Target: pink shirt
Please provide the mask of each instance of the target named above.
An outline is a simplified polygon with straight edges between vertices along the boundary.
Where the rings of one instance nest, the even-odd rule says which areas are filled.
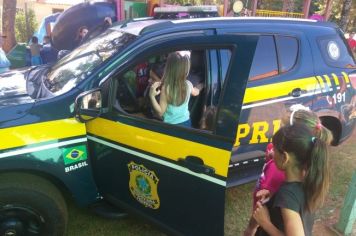
[[[255,209],[256,202],[259,200],[256,197],[256,193],[260,190],[265,189],[270,191],[270,195],[272,195],[278,191],[281,185],[285,180],[285,174],[283,171],[279,170],[275,163],[273,158],[269,159],[273,154],[273,146],[270,142],[267,147],[266,152],[266,162],[263,168],[262,173],[257,182],[253,197],[253,205]]]
[[[262,189],[266,189],[270,191],[272,195],[276,192],[277,192],[281,184],[284,182],[285,178],[285,174],[283,171],[279,170],[275,163],[273,159],[270,159],[265,165],[263,169],[263,171],[259,179],[259,190]]]

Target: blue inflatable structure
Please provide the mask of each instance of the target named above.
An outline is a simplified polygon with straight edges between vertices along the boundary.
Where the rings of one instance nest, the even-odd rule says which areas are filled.
[[[112,19],[116,19],[116,11],[115,4],[108,2],[85,2],[76,5],[68,9],[59,15],[52,31],[52,42],[54,47],[58,50],[72,50],[74,47],[74,43],[79,27],[85,26],[90,30],[88,31],[95,29],[99,25],[104,23],[104,17],[111,17]]]
[[[46,29],[49,24],[54,24],[61,13],[57,13],[50,15],[44,18],[41,23],[37,31],[35,32],[33,36],[36,36],[38,39],[39,44],[43,44],[43,37],[47,35],[47,31]]]

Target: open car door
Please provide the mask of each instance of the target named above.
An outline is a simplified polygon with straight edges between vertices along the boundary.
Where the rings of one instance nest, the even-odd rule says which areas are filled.
[[[151,51],[172,47],[197,45],[200,49],[207,50],[214,48],[227,48],[232,52],[228,70],[225,77],[219,97],[219,103],[214,119],[214,125],[211,131],[204,131],[197,128],[188,128],[146,118],[117,109],[110,109],[97,118],[87,122],[87,127],[90,153],[92,157],[95,179],[100,192],[106,200],[113,204],[124,208],[131,212],[139,214],[159,225],[167,232],[177,235],[224,235],[224,206],[228,167],[242,103],[251,64],[258,36],[226,35],[207,35],[200,30],[198,34],[190,35],[190,33],[165,37],[163,42],[156,40],[154,46],[138,45],[142,50]],[[103,97],[107,96],[114,101],[118,97],[112,91],[121,83],[121,79],[126,69],[119,69],[116,74],[102,83]],[[213,93],[213,85],[209,76],[210,64],[209,58],[205,58],[207,72],[205,93],[206,97]],[[127,53],[125,61],[132,61],[136,63],[141,54]],[[105,92],[106,88],[112,92]]]

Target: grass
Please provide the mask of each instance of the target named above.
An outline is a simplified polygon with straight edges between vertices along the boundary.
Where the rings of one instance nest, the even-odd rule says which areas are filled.
[[[108,235],[113,236],[120,235],[129,236],[133,235],[148,236],[156,236],[165,235],[157,228],[141,219],[134,216],[130,216],[124,219],[118,220],[112,220],[104,219],[94,215],[85,209],[79,208],[69,201],[69,217],[68,236],[94,236]],[[331,148],[332,183],[327,201],[323,208],[317,212],[316,217],[317,221],[325,225],[331,226],[337,222],[339,215],[339,211],[342,206],[353,173],[356,169],[356,129],[351,138],[340,146]],[[241,235],[247,223],[251,213],[251,209],[252,203],[251,196],[255,183],[251,183],[232,188],[227,191],[225,209],[225,235]],[[318,235],[317,231],[314,235]]]

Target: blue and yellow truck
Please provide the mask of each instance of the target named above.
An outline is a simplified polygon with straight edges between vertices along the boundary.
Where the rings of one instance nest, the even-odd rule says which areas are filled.
[[[68,215],[64,195],[70,195],[81,207],[106,202],[114,209],[123,209],[129,213],[140,215],[170,234],[179,235],[224,235],[224,204],[226,188],[250,181],[256,178],[264,163],[264,151],[273,134],[280,126],[281,117],[295,104],[302,105],[317,113],[324,125],[333,132],[333,145],[338,145],[352,134],[356,121],[356,64],[341,32],[334,24],[317,22],[310,20],[292,20],[276,18],[207,18],[180,20],[147,20],[128,23],[111,28],[77,48],[53,65],[43,65],[20,71],[12,71],[0,75],[0,235],[65,235]],[[137,81],[164,62],[165,54],[181,50],[190,51],[192,84],[201,83],[205,85],[199,96],[192,98],[189,105],[192,128],[165,123],[150,113],[137,92]],[[209,123],[204,115],[210,110]]]

